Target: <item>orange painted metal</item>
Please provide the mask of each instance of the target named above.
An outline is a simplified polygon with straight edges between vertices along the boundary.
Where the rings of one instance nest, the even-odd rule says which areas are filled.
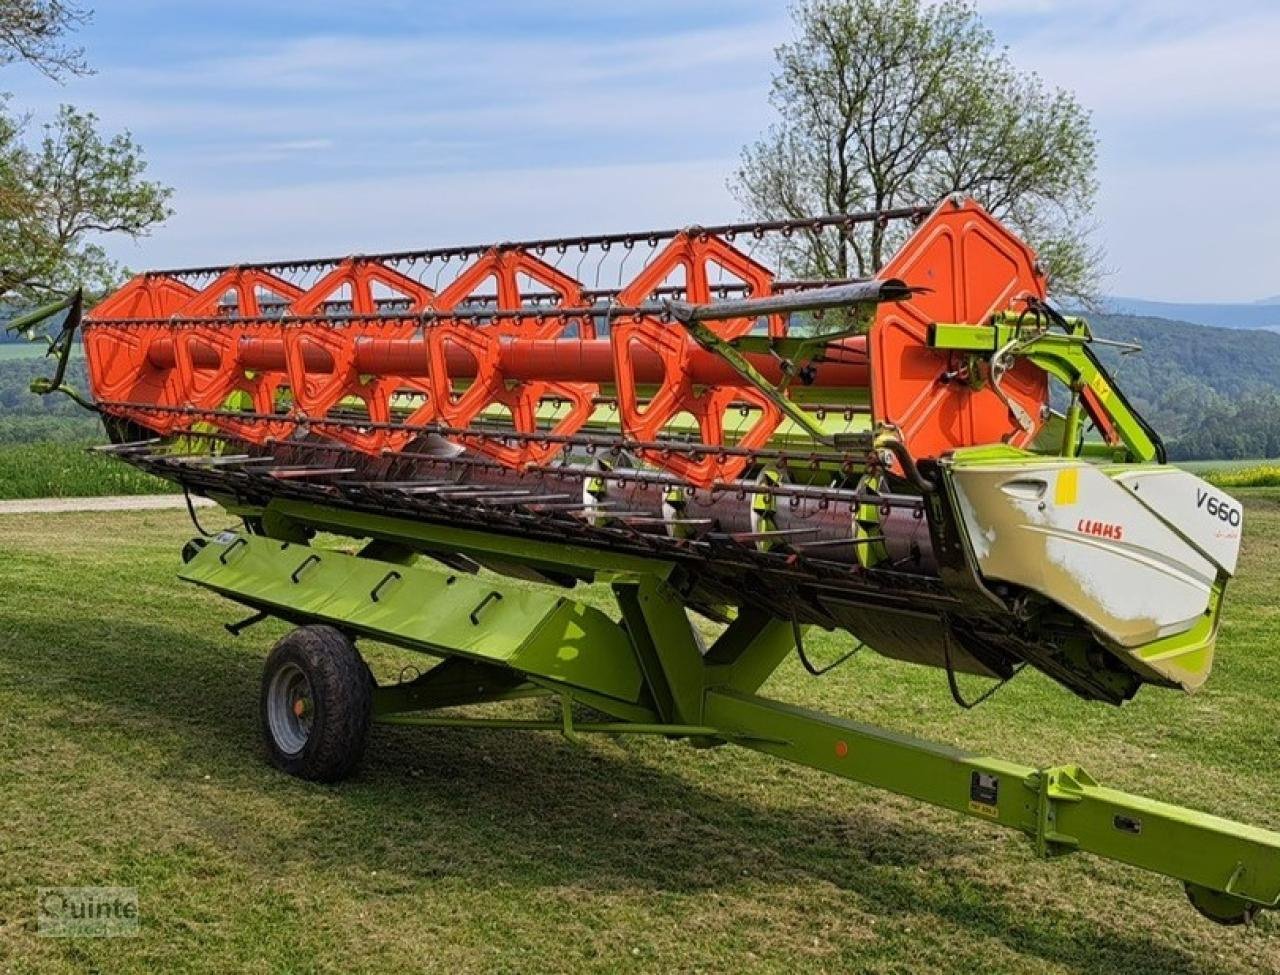
[[[161,324],[113,329],[85,329],[84,341],[92,391],[97,399],[124,402],[167,404],[184,402],[183,391],[179,377],[172,367],[166,369],[152,365],[148,353],[155,343],[170,340],[173,332]],[[170,315],[197,294],[195,289],[177,280],[141,274],[132,279],[96,307],[94,313],[104,320],[133,319],[156,322]],[[182,425],[182,417],[121,410],[119,414],[163,434]]]
[[[749,404],[755,417],[745,431],[738,432],[736,447],[755,451],[765,446],[783,418],[780,409],[761,392],[736,376],[726,383],[695,384],[691,366],[695,348],[683,331],[657,318],[640,316],[615,323],[611,337],[620,421],[625,432],[639,442],[662,440],[663,429],[680,415],[692,416],[700,432],[701,442],[713,448],[726,445],[724,424],[726,413],[738,403]],[[772,292],[772,272],[718,238],[691,231],[676,236],[617,297],[622,306],[640,306],[676,274],[682,275],[687,302],[698,304],[711,301],[709,271],[713,266],[743,282],[748,296],[764,297]],[[752,461],[747,456],[719,454],[712,449],[701,456],[675,454],[658,450],[642,450],[641,456],[697,485],[738,478]],[[664,367],[655,392],[644,403],[640,402],[636,355],[642,350],[656,355]],[[710,325],[721,338],[731,339],[748,334],[756,323],[750,319],[731,319]],[[780,319],[769,320],[769,334],[782,335],[785,329]]]
[[[315,430],[372,454],[387,447],[398,448],[408,441],[409,436],[377,426],[362,428],[341,424],[324,424],[323,419],[343,401],[352,398],[362,401],[372,424],[389,424],[392,418],[391,400],[398,391],[429,393],[428,385],[418,378],[396,374],[366,374],[359,368],[353,339],[338,329],[284,329],[285,371],[298,413],[316,419]],[[379,305],[373,289],[379,285],[391,299],[405,305],[406,312],[419,313],[433,301],[433,292],[421,283],[381,263],[351,257],[337,265],[290,305],[290,315],[311,316],[322,312],[327,302],[346,300],[354,316],[376,315]],[[388,338],[407,337],[415,332],[412,321],[401,319],[388,322],[383,332]],[[434,418],[433,411],[416,422],[428,422]],[[327,357],[330,368],[317,368]]]
[[[274,298],[275,304],[285,306],[303,295],[300,288],[268,272],[257,269],[229,268],[185,303],[173,309],[173,317],[214,318],[218,321],[181,328],[175,334],[176,370],[179,376],[184,403],[196,409],[214,410],[233,396],[249,403],[253,412],[274,413],[276,395],[286,379],[282,372],[247,370],[237,358],[242,337],[262,336],[270,332],[270,326],[252,322],[263,317],[266,296]],[[276,421],[248,421],[227,417],[212,424],[225,431],[258,443],[287,436],[292,425],[286,417]],[[219,366],[205,369],[197,363],[193,352],[197,345],[215,350]]]
[[[541,379],[570,383],[613,384],[615,379],[612,343],[606,338],[580,340],[575,338],[527,339],[503,337],[498,349],[502,374],[510,380],[526,382]],[[407,338],[360,336],[355,341],[355,363],[359,374],[410,379],[430,376],[427,338],[419,335]],[[866,388],[870,381],[865,338],[857,337],[841,342],[841,355],[850,361],[824,362],[815,366],[815,386],[841,389]],[[285,370],[285,345],[282,338],[240,338],[238,360],[249,370],[280,371]],[[689,370],[695,386],[740,383],[740,376],[724,359],[691,344]],[[659,383],[666,373],[660,356],[642,348],[633,354],[633,379],[643,386]],[[463,380],[475,377],[476,363],[471,354],[446,346],[447,373]],[[161,370],[175,367],[175,343],[171,335],[150,344],[148,354],[151,364]],[[336,367],[333,359],[319,344],[302,344],[308,373],[330,373]],[[781,363],[775,356],[749,353],[746,357],[769,382],[777,384],[783,379]],[[215,348],[195,343],[192,353],[196,362],[205,369],[217,368],[221,360]]]
[[[1023,430],[988,382],[979,388],[962,381],[944,382],[940,377],[968,366],[962,354],[935,350],[928,345],[929,326],[934,322],[981,324],[1002,311],[1020,309],[1026,297],[1044,299],[1046,285],[1030,248],[972,200],[961,203],[946,201],[918,229],[880,273],[884,277],[900,279],[909,286],[929,289],[909,301],[880,307],[869,337],[873,413],[877,421],[896,426],[913,457],[934,457],[966,445],[1002,443],[1025,447],[1035,438],[1043,422],[1042,410],[1048,403],[1048,375],[1027,360],[1019,360],[1003,378],[1002,389],[1031,416],[1032,430]]]
[[[509,413],[512,431],[520,436],[505,440],[489,436],[463,437],[465,446],[515,468],[548,461],[563,448],[561,443],[527,438],[528,434],[546,433],[554,437],[568,437],[580,430],[590,417],[599,386],[589,383],[567,383],[510,376],[502,368],[501,341],[505,336],[547,340],[569,329],[571,322],[563,316],[531,314],[527,316],[499,317],[479,328],[461,321],[445,321],[426,330],[432,409],[447,427],[466,428],[483,412],[498,406]],[[448,313],[490,281],[494,289],[493,310],[516,313],[526,307],[522,280],[549,290],[561,307],[583,307],[581,283],[531,254],[519,250],[494,248],[482,255],[435,299],[433,311]],[[544,402],[570,405],[545,432],[538,428],[538,412]],[[588,318],[572,322],[585,338],[594,337],[594,327]],[[457,372],[451,363],[473,360],[475,368]]]
[[[92,392],[110,411],[166,435],[200,422],[259,444],[307,430],[371,453],[404,449],[423,425],[439,425],[462,447],[516,468],[552,461],[592,417],[604,384],[616,394],[619,436],[639,445],[640,458],[699,486],[742,477],[779,427],[782,412],[723,359],[698,347],[679,326],[654,313],[612,313],[611,308],[637,308],[675,285],[692,304],[711,302],[715,286],[728,279],[749,297],[774,293],[774,273],[722,238],[694,228],[672,236],[607,305],[592,305],[580,282],[523,247],[502,246],[479,252],[438,292],[383,261],[354,256],[334,263],[306,288],[259,267],[225,268],[200,290],[172,276],[141,274],[99,305],[86,321],[85,340]],[[869,388],[874,422],[895,425],[912,455],[923,458],[977,443],[1028,444],[1038,431],[1048,396],[1045,374],[1021,361],[1006,373],[1002,388],[1033,420],[1024,431],[990,386],[951,379],[970,365],[960,355],[931,349],[927,335],[933,322],[980,323],[1046,291],[1029,248],[976,204],[946,202],[923,222],[879,274],[925,290],[906,301],[881,306],[868,337],[842,340],[811,377],[817,388]],[[715,322],[710,327],[727,339],[761,331],[784,336],[788,323],[776,317]],[[691,417],[698,430],[699,449],[674,451],[661,447],[680,417]],[[509,432],[469,432],[498,409],[510,413]],[[772,384],[782,380],[781,364],[772,356],[755,355],[751,361]],[[368,424],[350,421],[352,404],[359,402]],[[410,416],[396,415],[396,402],[414,404]]]

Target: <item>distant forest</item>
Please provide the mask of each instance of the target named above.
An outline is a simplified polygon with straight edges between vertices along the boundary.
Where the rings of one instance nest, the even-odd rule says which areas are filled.
[[[32,394],[29,389],[32,379],[52,375],[53,361],[43,357],[24,357],[18,358],[0,358],[0,444],[48,441],[71,442],[90,442],[102,439],[102,431],[96,418],[61,394],[43,397]],[[87,389],[84,362],[82,358],[71,363],[68,374],[76,388],[82,391]]]
[[[1214,328],[1155,318],[1120,315],[1098,315],[1090,319],[1098,336],[1134,342],[1143,347],[1141,354],[1122,354],[1114,348],[1098,345],[1099,354],[1130,400],[1163,436],[1172,459],[1224,460],[1280,457],[1280,334],[1258,330]],[[96,420],[62,396],[36,397],[27,390],[32,379],[49,373],[50,363],[42,358],[0,358],[0,443],[49,440],[90,442],[100,436]],[[83,361],[72,362],[69,376],[78,389],[86,390]]]
[[[1123,355],[1113,348],[1098,346],[1099,355],[1131,402],[1147,418],[1164,439],[1172,460],[1271,458],[1280,457],[1280,334],[1261,330],[1214,328],[1155,318],[1120,315],[1096,315],[1090,319],[1096,334],[1104,338],[1133,341],[1142,346],[1142,353]]]

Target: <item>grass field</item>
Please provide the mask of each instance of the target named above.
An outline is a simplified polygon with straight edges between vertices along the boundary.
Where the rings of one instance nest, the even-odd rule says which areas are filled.
[[[1258,462],[1252,465],[1224,471],[1217,471],[1207,475],[1208,479],[1218,486],[1231,490],[1254,487],[1280,487],[1280,465],[1273,461]]]
[[[554,735],[375,728],[363,772],[338,788],[304,784],[268,769],[259,753],[256,706],[260,659],[283,627],[265,624],[234,640],[219,627],[239,610],[173,579],[179,546],[192,531],[177,513],[9,518],[0,525],[0,972],[650,972],[1255,973],[1280,971],[1280,918],[1265,916],[1250,929],[1219,929],[1192,912],[1176,882],[1083,856],[1041,863],[1020,836],[733,748],[700,751],[660,740],[595,741],[576,748]],[[1280,722],[1280,491],[1253,491],[1247,496],[1248,530],[1240,578],[1232,588],[1216,674],[1195,697],[1149,689],[1123,710],[1083,703],[1032,672],[971,713],[953,707],[942,674],[865,655],[817,682],[790,661],[765,690],[795,701],[1033,764],[1077,760],[1104,782],[1280,829],[1275,734]],[[128,885],[139,889],[142,931],[134,938],[54,940],[34,934],[37,885]],[[386,680],[402,661],[375,649],[373,667]],[[814,651],[832,655],[839,647],[829,639]]]
[[[1227,473],[1275,462],[1264,459],[1235,459],[1231,460],[1212,460],[1178,461],[1174,465],[1202,476],[1208,473]]]
[[[110,457],[90,452],[81,444],[44,442],[31,444],[0,445],[0,499],[56,497],[77,497],[169,493],[177,489],[170,483],[153,477]]]

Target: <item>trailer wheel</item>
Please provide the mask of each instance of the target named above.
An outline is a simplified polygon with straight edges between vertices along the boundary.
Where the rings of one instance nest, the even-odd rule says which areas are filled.
[[[275,644],[266,661],[261,684],[260,713],[262,730],[271,763],[291,775],[318,782],[336,782],[352,774],[362,758],[371,719],[373,682],[369,670],[352,642],[334,627],[311,624],[294,630]]]

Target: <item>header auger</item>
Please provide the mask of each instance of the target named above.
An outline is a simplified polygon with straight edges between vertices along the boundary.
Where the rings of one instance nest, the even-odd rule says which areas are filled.
[[[263,679],[263,728],[275,762],[294,774],[332,781],[355,767],[369,722],[647,733],[749,747],[1024,830],[1045,855],[1084,849],[1183,879],[1196,907],[1219,921],[1239,921],[1280,902],[1280,836],[1100,787],[1074,765],[1039,770],[967,755],[764,699],[755,692],[788,653],[801,652],[808,627],[842,631],[877,653],[942,669],[958,702],[957,672],[1006,681],[1029,664],[1084,698],[1120,705],[1146,684],[1192,691],[1208,677],[1226,584],[1235,571],[1241,528],[1240,505],[1190,474],[1165,466],[1162,445],[1094,357],[1088,324],[1054,311],[1032,250],[973,201],[948,200],[937,206],[812,219],[142,273],[101,303],[82,322],[92,399],[115,443],[101,449],[217,501],[243,521],[243,530],[191,541],[181,575],[255,611],[235,632],[269,614],[302,625],[273,650]],[[769,266],[798,234],[854,236],[871,223],[897,230],[901,247],[871,280],[790,278]],[[370,686],[353,641],[367,636],[439,658],[423,676],[395,686]],[[540,694],[560,699],[562,722],[460,717],[437,709]],[[617,620],[566,595],[579,582],[609,582],[619,603]],[[367,540],[354,555],[311,544],[320,531]],[[690,625],[687,609],[723,626],[709,646]],[[592,707],[601,721],[573,721],[572,704]],[[336,672],[350,675],[341,695],[327,693]],[[74,313],[56,347],[70,349]],[[544,584],[534,592],[501,576]]]

